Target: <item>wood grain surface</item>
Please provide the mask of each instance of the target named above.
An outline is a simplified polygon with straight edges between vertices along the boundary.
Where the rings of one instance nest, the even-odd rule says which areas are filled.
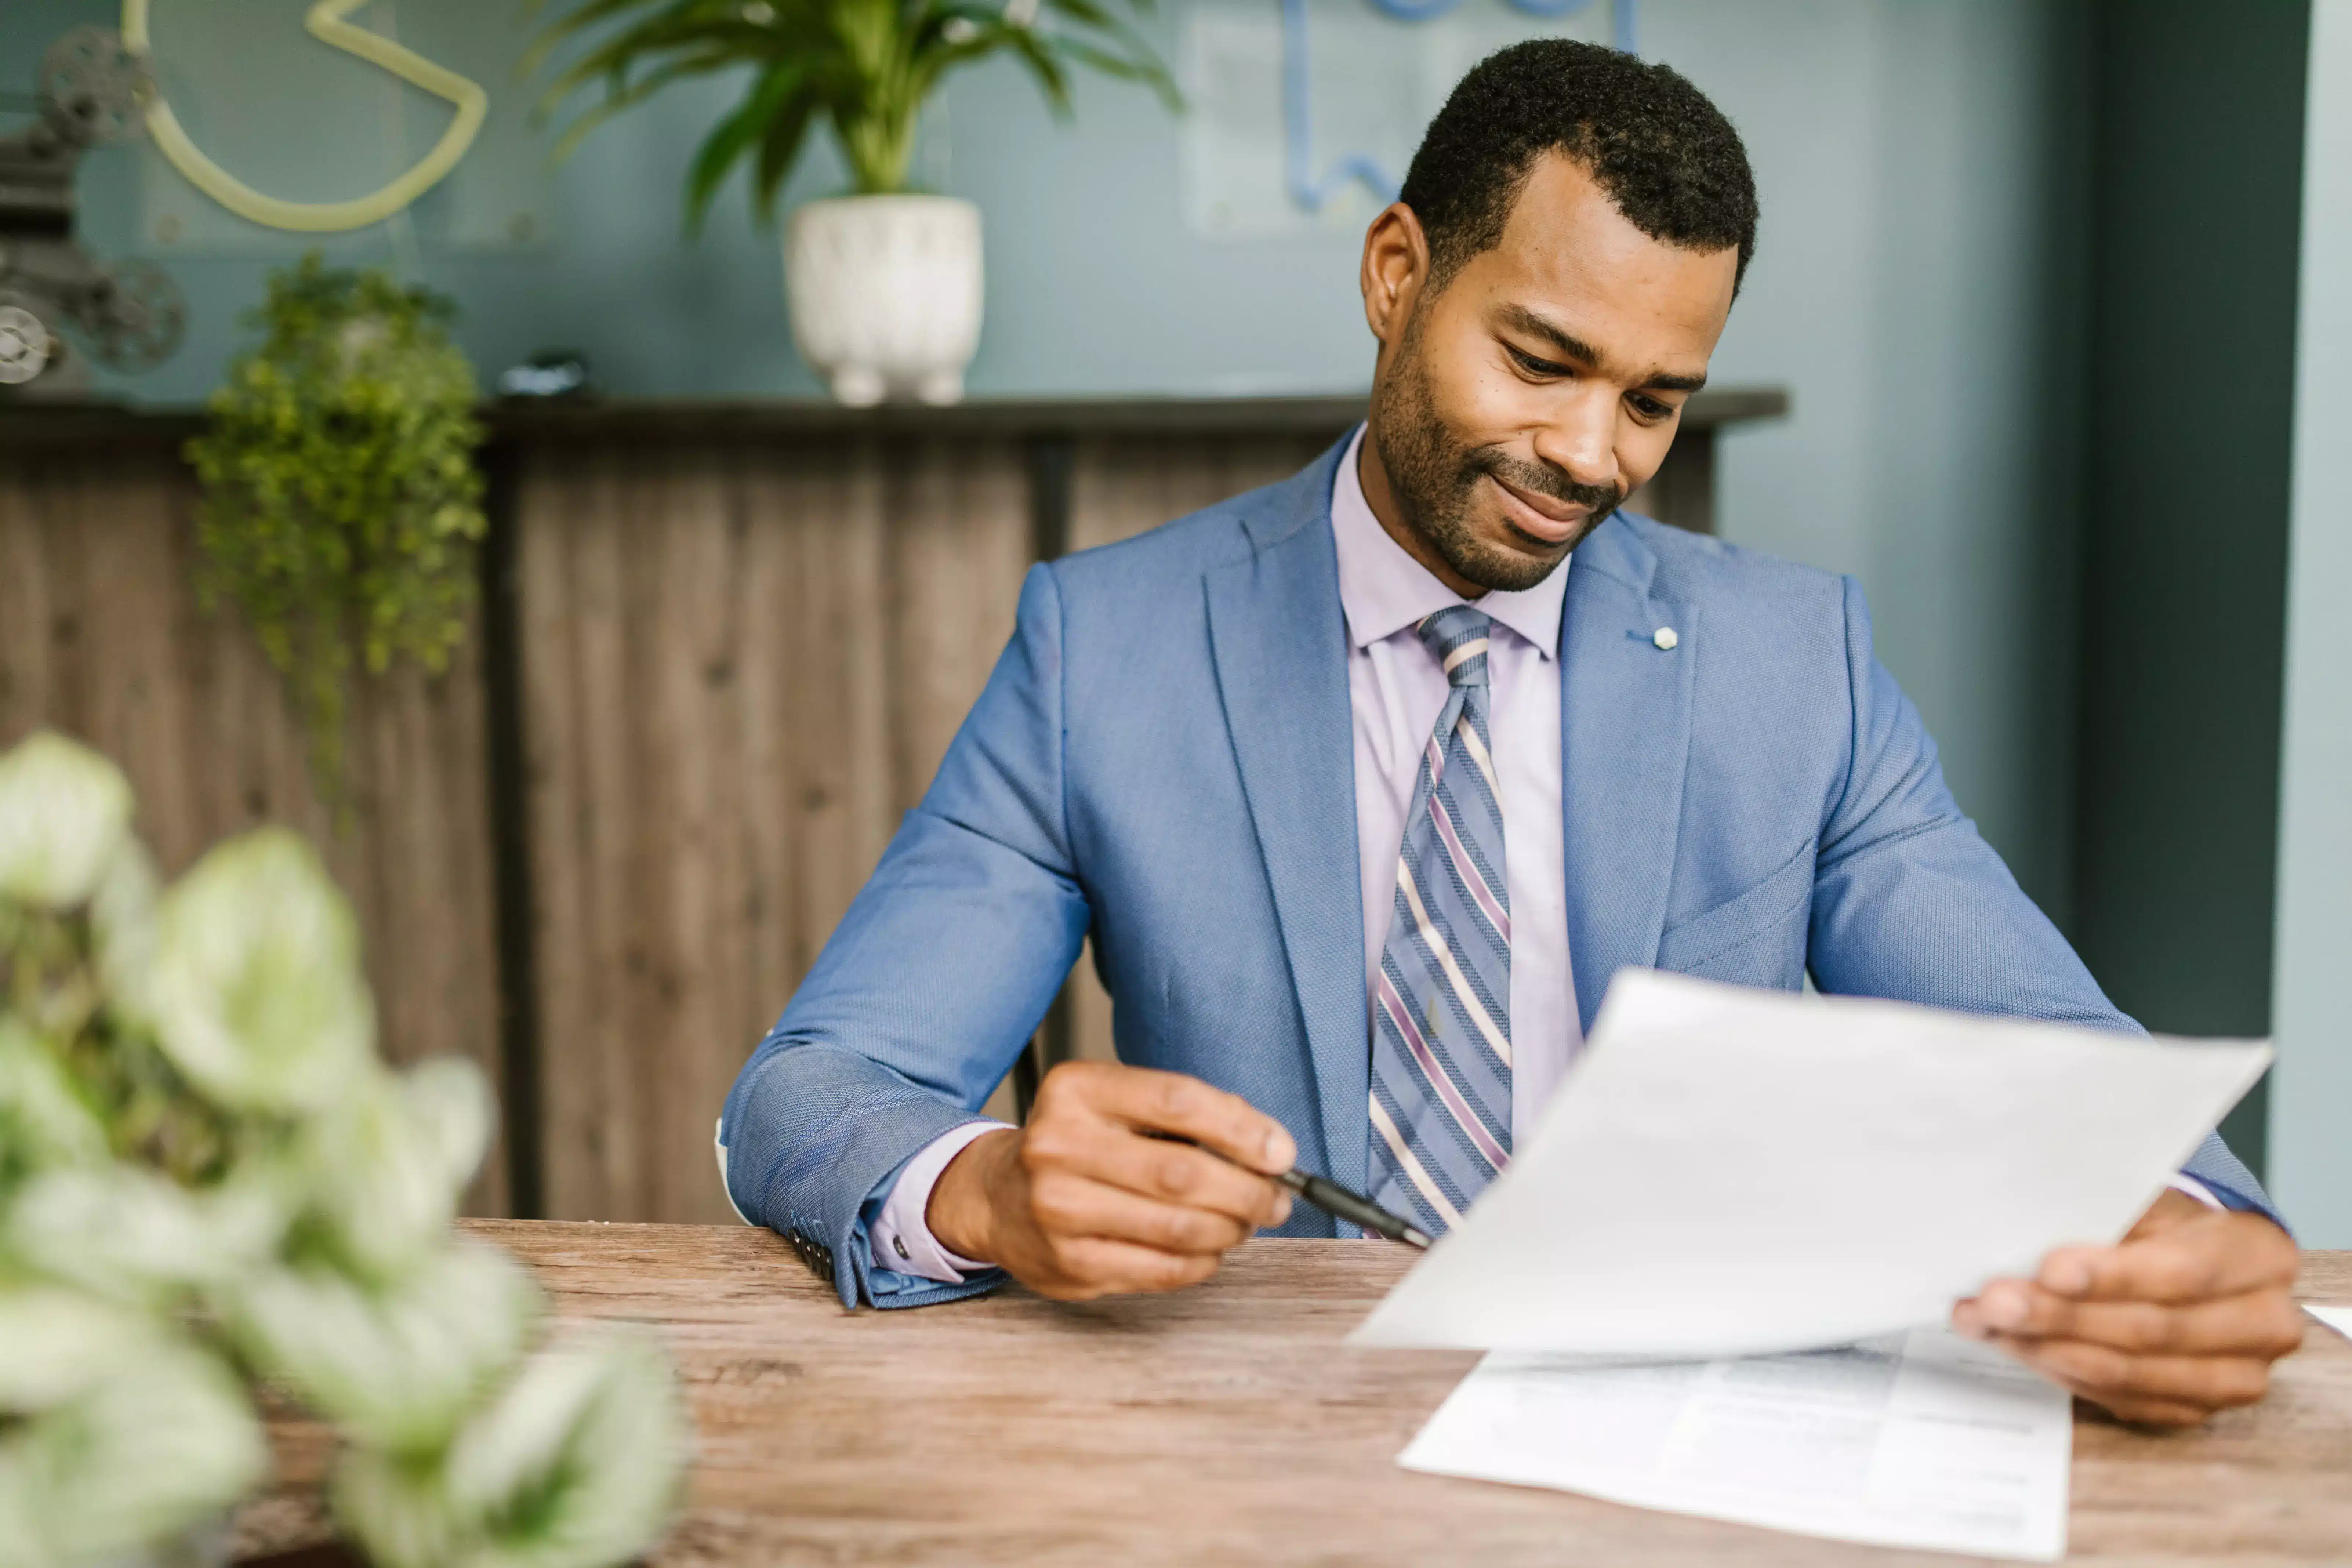
[[[1010,1289],[989,1298],[914,1311],[845,1313],[774,1235],[749,1228],[475,1222],[469,1228],[526,1259],[565,1317],[635,1319],[662,1326],[688,1389],[700,1447],[686,1514],[651,1561],[659,1568],[941,1563],[1508,1565],[1543,1563],[1951,1564],[1963,1558],[1859,1547],[1641,1510],[1562,1493],[1405,1472],[1393,1458],[1475,1360],[1467,1353],[1349,1350],[1339,1342],[1409,1262],[1400,1251],[1366,1242],[1254,1240],[1209,1284],[1181,1294],[1063,1306]],[[2076,1422],[2071,1558],[2121,1565],[2319,1564],[2352,1560],[2352,1345],[2315,1322],[2266,1401],[2189,1435],[2143,1434],[2085,1415]],[[253,1552],[299,1544],[322,1531],[314,1489],[326,1453],[316,1429],[287,1419],[276,1426],[286,1475],[240,1521],[239,1545]],[[2352,1305],[2352,1253],[2311,1255],[2303,1283],[2307,1300]]]
[[[548,1214],[560,1218],[723,1220],[730,1215],[711,1160],[712,1123],[737,1069],[777,1016],[931,773],[1011,632],[1030,535],[1018,450],[993,442],[865,440],[823,443],[548,448],[525,454],[518,486],[521,663]]]
[[[135,828],[173,876],[224,837],[268,823],[292,826],[319,848],[358,914],[385,1056],[401,1063],[439,1054],[471,1055],[497,1084],[498,1013],[483,710],[474,636],[439,679],[406,668],[359,688],[350,724],[352,821],[341,833],[311,786],[303,733],[286,706],[278,680],[233,608],[205,614],[195,595],[194,479],[168,447],[149,445],[60,456],[0,445],[0,749],[38,728],[55,728],[104,752],[123,767],[139,796]],[[494,1149],[466,1201],[473,1214],[509,1213],[504,1152]]]

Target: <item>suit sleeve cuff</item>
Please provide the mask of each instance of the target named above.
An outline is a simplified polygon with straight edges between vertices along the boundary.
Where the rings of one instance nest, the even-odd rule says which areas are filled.
[[[983,1120],[959,1125],[927,1144],[906,1164],[867,1229],[870,1247],[878,1269],[945,1284],[963,1284],[970,1274],[989,1269],[992,1265],[960,1256],[941,1245],[928,1228],[928,1203],[938,1179],[950,1163],[977,1138],[1003,1127],[1004,1123]]]
[[[2168,1184],[2170,1189],[2183,1194],[2214,1209],[2227,1211],[2230,1207],[2206,1184],[2195,1177],[2181,1173],[2171,1178]]]

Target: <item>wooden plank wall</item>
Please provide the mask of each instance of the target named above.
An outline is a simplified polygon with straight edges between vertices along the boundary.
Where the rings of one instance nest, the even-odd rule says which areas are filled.
[[[1060,437],[1068,491],[1056,523],[1033,489],[1035,438],[1003,431],[741,431],[517,440],[509,450],[520,768],[522,862],[530,923],[506,984],[525,984],[535,1029],[537,1174],[550,1217],[706,1222],[730,1217],[711,1156],[712,1122],[737,1068],[782,1009],[941,755],[1012,630],[1020,581],[1041,542],[1081,549],[1110,542],[1297,470],[1328,441],[1288,429]],[[389,1056],[462,1051],[498,1071],[501,974],[480,640],[441,681],[402,677],[363,697],[354,723],[357,830],[338,839],[310,789],[299,732],[243,626],[200,614],[191,588],[193,484],[164,443],[0,449],[0,745],[46,723],[81,736],[122,761],[142,794],[143,830],[173,872],[219,837],[263,821],[290,822],[318,842],[361,912]],[[1111,1055],[1110,1002],[1082,961],[1062,1010],[1071,1055]],[[504,1213],[511,1199],[497,1157],[468,1199],[474,1213]]]
[[[397,1062],[446,1053],[472,1056],[498,1082],[498,979],[495,972],[480,682],[471,650],[440,680],[404,675],[362,695],[353,715],[351,752],[355,794],[354,830],[338,837],[310,785],[302,735],[283,704],[277,679],[232,612],[205,616],[192,592],[194,482],[166,446],[152,445],[46,457],[24,449],[0,453],[0,748],[43,726],[72,734],[116,759],[139,792],[138,830],[173,876],[223,837],[267,822],[292,825],[320,847],[361,919],[384,1053]],[[467,1200],[471,1214],[504,1215],[509,1203],[503,1151],[493,1150]]]
[[[1032,531],[1019,448],[1007,442],[856,440],[541,449],[526,455],[518,490],[524,697],[547,1204],[549,1217],[708,1222],[730,1218],[711,1156],[712,1122],[735,1072],[780,1011],[939,761],[1011,631]]]

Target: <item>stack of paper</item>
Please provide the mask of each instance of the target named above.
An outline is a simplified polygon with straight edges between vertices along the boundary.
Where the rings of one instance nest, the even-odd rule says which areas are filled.
[[[1354,1343],[1485,1348],[1493,1352],[1431,1420],[1400,1460],[1413,1468],[1574,1489],[1621,1501],[1853,1540],[2042,1560],[2063,1553],[2071,1429],[2069,1396],[1999,1354],[1941,1331],[1953,1303],[1998,1276],[2029,1275],[2055,1246],[2116,1241],[2271,1058],[2266,1045],[2150,1040],[1886,1003],[1796,997],[1631,971],[1613,984],[1591,1038],[1532,1139],[1519,1139],[1509,1167],[1350,1336]]]
[[[1940,1331],[1922,1331],[1831,1351],[1738,1360],[1596,1365],[1591,1359],[1505,1352],[1491,1353],[1449,1398],[1400,1458],[1409,1468],[1570,1489],[1621,1502],[1846,1540],[2044,1561],[2064,1554],[2072,1425],[2069,1395],[1993,1352]]]

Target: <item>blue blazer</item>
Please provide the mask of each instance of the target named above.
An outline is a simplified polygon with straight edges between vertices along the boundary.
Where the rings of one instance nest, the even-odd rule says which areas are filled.
[[[936,777],[729,1097],[719,1130],[731,1198],[744,1216],[779,1230],[835,1282],[845,1304],[916,1305],[987,1287],[940,1285],[877,1268],[866,1228],[903,1163],[938,1135],[970,1120],[1035,1029],[1091,931],[1122,1061],[1192,1074],[1239,1095],[1286,1124],[1307,1165],[1360,1189],[1367,1169],[1369,1048],[1346,637],[1328,507],[1342,442],[1301,473],[1123,542],[1031,568],[1014,634]],[[1564,867],[1578,1009],[1588,1029],[1613,973],[1633,964],[1793,991],[1811,971],[1819,990],[2133,1030],[1949,796],[1921,718],[1873,654],[1868,616],[1856,583],[1619,512],[1575,551],[1561,633]],[[2213,1137],[2187,1167],[2232,1205],[2269,1211],[2253,1176]],[[1333,1222],[1302,1204],[1282,1232],[1329,1236]]]

